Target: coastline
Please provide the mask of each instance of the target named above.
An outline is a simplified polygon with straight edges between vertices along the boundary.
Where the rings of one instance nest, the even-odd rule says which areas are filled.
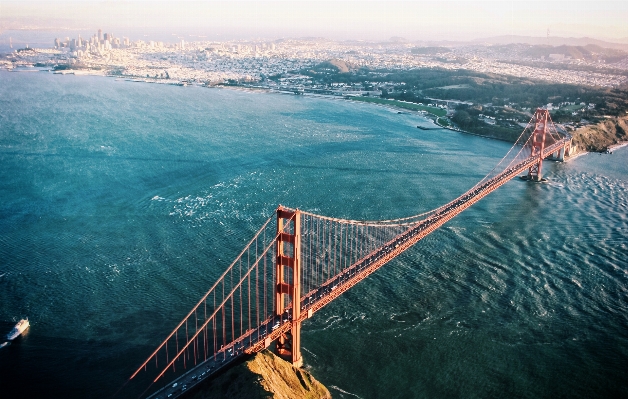
[[[238,86],[224,85],[210,85],[198,83],[189,83],[173,79],[156,79],[116,75],[109,74],[99,70],[92,70],[72,69],[56,71],[48,69],[18,69],[0,68],[0,70],[4,69],[8,72],[48,72],[54,74],[84,76],[96,76],[113,78],[117,81],[123,81],[180,86],[193,86],[204,87],[212,89],[227,89],[255,93],[273,93],[289,95],[300,95],[306,97],[312,97],[330,100],[341,100],[350,101],[356,103],[367,103],[371,105],[383,107],[395,111],[422,116],[431,121],[433,125],[439,128],[483,138],[507,142],[511,141],[502,138],[474,133],[457,128],[442,125],[438,123],[439,116],[427,110],[414,110],[390,104],[379,103],[367,101],[354,100],[352,97],[310,93],[295,94],[294,92],[287,90],[280,90],[267,87]],[[620,143],[607,147],[607,151],[611,152],[624,146],[628,146],[628,142],[620,142]],[[580,151],[567,159],[574,159],[579,156],[588,152],[586,151]]]
[[[510,141],[496,137],[474,133],[460,129],[454,128],[437,123],[439,116],[427,111],[415,111],[411,110],[391,104],[385,104],[355,100],[350,97],[344,96],[339,96],[320,94],[305,93],[301,96],[320,98],[330,100],[339,100],[350,101],[356,103],[366,104],[386,108],[395,111],[400,111],[406,113],[425,117],[431,121],[433,125],[441,129],[446,129],[452,131],[484,138],[506,142],[510,142]],[[236,86],[212,86],[212,88],[225,88],[235,90],[255,92],[263,91],[269,93],[273,93],[289,95],[295,95],[293,92],[283,91],[267,88],[256,88]]]
[[[575,159],[588,154],[590,153],[586,151],[582,151],[580,152],[576,152],[574,155],[566,156],[564,162],[568,162]]]
[[[611,152],[626,146],[628,146],[628,141],[624,141],[626,142],[622,142],[609,146],[607,150],[607,151]]]
[[[312,97],[330,100],[340,100],[351,101],[355,103],[367,103],[371,105],[386,108],[395,111],[399,111],[406,112],[410,114],[414,114],[411,110],[393,105],[359,101],[354,100],[350,97],[308,93],[300,95],[306,97]],[[429,115],[428,119],[438,128],[445,129],[464,134],[510,143],[510,141],[501,138],[474,133],[460,129],[456,129],[449,127],[443,126],[437,123],[438,116],[427,111],[416,111],[417,115],[422,116]],[[257,88],[237,86],[213,86],[210,88],[224,88],[241,91],[275,93],[289,95],[296,95],[292,92],[275,90],[261,87]],[[585,155],[589,153],[588,151],[579,151],[574,154],[565,158],[564,162],[568,162]],[[628,142],[623,142],[609,147],[608,150],[613,151],[628,145]]]
[[[92,70],[82,70],[72,69],[57,71],[53,71],[49,69],[40,69],[38,71],[64,75],[70,74],[75,75],[111,77],[118,81],[125,81],[143,83],[175,85],[176,86],[195,86],[204,87],[212,89],[226,89],[256,93],[263,92],[290,95],[296,95],[294,92],[286,90],[284,91],[276,89],[264,87],[217,85],[191,84],[173,79],[155,79],[149,78],[114,75]],[[508,142],[509,141],[500,138],[473,133],[464,130],[442,125],[437,122],[439,116],[427,110],[413,110],[391,104],[387,104],[355,100],[348,96],[339,96],[322,94],[306,93],[300,94],[305,97],[310,97],[321,98],[329,100],[340,100],[351,101],[355,103],[365,103],[386,108],[395,111],[407,113],[427,117],[436,127],[453,131],[485,138]],[[9,69],[6,70],[10,72],[19,72]]]
[[[326,99],[328,100],[349,101],[355,103],[367,104],[381,107],[396,111],[400,111],[404,113],[415,114],[421,116],[429,115],[429,118],[435,126],[440,128],[463,133],[474,134],[461,130],[441,125],[435,122],[438,116],[428,111],[415,111],[411,110],[391,104],[385,104],[361,101],[352,99],[351,97],[309,93],[303,93],[298,96]],[[285,91],[269,88],[260,87],[228,86],[221,85],[219,86],[205,86],[209,88],[222,88],[240,91],[273,93],[278,94],[290,95],[295,96],[296,94],[290,91]],[[490,138],[492,137],[478,135],[482,137]]]
[[[367,101],[354,100],[351,96],[339,96],[322,94],[306,93],[300,93],[299,95],[304,96],[320,98],[330,100],[340,100],[351,101],[355,103],[368,103],[372,105],[383,107],[401,113],[406,113],[414,115],[422,116],[426,119],[430,120],[434,126],[438,128],[489,139],[510,143],[513,142],[503,138],[475,133],[449,126],[444,126],[437,122],[442,117],[425,110],[414,110],[390,104],[379,103]],[[290,95],[298,95],[288,90],[283,91],[275,89],[262,87],[224,86],[210,86],[243,91],[275,93]],[[606,151],[610,152],[628,145],[628,141],[624,141],[607,147]],[[589,152],[581,149],[574,154],[565,158],[566,161],[576,158]]]
[[[4,156],[6,166],[14,159],[15,169],[6,169],[20,177],[34,175],[16,187],[28,187],[47,175],[41,172],[50,170],[57,181],[45,181],[32,189],[34,200],[27,196],[22,213],[29,217],[29,209],[42,214],[43,222],[25,224],[18,230],[32,226],[32,230],[16,236],[14,248],[31,236],[42,242],[46,237],[38,231],[45,225],[60,238],[51,249],[52,254],[68,254],[67,260],[60,258],[57,263],[65,262],[71,272],[74,264],[94,255],[112,253],[111,248],[119,251],[115,257],[98,256],[88,270],[81,271],[79,288],[98,289],[111,297],[102,296],[89,307],[108,316],[84,333],[85,345],[74,351],[63,351],[64,341],[43,341],[35,334],[20,347],[5,350],[3,354],[31,355],[32,349],[45,346],[46,352],[40,351],[32,360],[26,357],[11,365],[11,375],[18,385],[21,375],[47,373],[68,391],[67,396],[90,396],[91,390],[104,396],[127,380],[114,384],[119,379],[121,364],[135,365],[140,354],[152,351],[152,341],[169,332],[165,322],[148,331],[147,337],[131,338],[141,350],[131,350],[124,342],[130,334],[124,331],[101,333],[122,320],[132,333],[156,320],[149,305],[162,310],[162,303],[182,302],[178,285],[192,287],[185,292],[206,285],[191,272],[184,275],[180,272],[202,262],[213,267],[198,270],[210,278],[222,270],[214,258],[231,259],[222,254],[200,257],[197,243],[204,241],[209,253],[213,243],[224,244],[211,239],[241,226],[250,231],[256,227],[250,221],[257,207],[274,206],[277,197],[287,197],[289,202],[307,201],[304,207],[318,213],[327,208],[340,217],[366,218],[388,213],[381,208],[391,203],[395,213],[390,218],[417,213],[406,211],[418,208],[431,209],[424,200],[439,204],[450,201],[451,192],[463,192],[480,169],[473,171],[460,169],[459,165],[472,165],[480,160],[482,169],[493,165],[508,146],[444,132],[422,132],[412,125],[432,126],[423,118],[416,120],[412,114],[400,115],[385,109],[375,110],[365,107],[351,108],[351,104],[334,104],[297,98],[268,96],[255,89],[248,90],[258,95],[224,91],[209,91],[161,86],[134,85],[97,78],[78,79],[71,77],[65,79],[48,75],[4,75],[3,82],[8,83],[11,78],[22,85],[6,86],[10,98],[25,93],[34,93],[29,98],[41,99],[37,102],[14,100],[3,114],[23,116],[25,146],[13,149]],[[342,301],[350,303],[342,310],[318,314],[308,322],[302,343],[312,351],[303,352],[306,363],[312,373],[326,383],[334,396],[364,397],[395,392],[402,396],[412,397],[419,391],[412,379],[390,379],[391,375],[411,375],[416,380],[431,380],[440,386],[458,386],[446,370],[463,370],[456,378],[472,384],[470,389],[488,396],[496,390],[509,391],[509,381],[520,376],[509,377],[501,386],[483,379],[482,369],[498,367],[509,368],[509,363],[519,366],[521,359],[521,327],[545,322],[547,318],[535,311],[538,302],[534,296],[515,315],[509,301],[502,301],[505,294],[535,292],[535,287],[542,289],[543,280],[537,286],[527,272],[520,281],[508,280],[508,287],[494,291],[494,282],[506,273],[516,275],[523,266],[503,254],[512,253],[523,256],[531,253],[558,266],[536,265],[542,270],[555,271],[551,281],[565,281],[565,276],[575,276],[576,281],[565,285],[572,291],[550,297],[555,303],[544,303],[559,309],[561,299],[580,300],[581,287],[610,287],[607,280],[601,280],[598,272],[581,275],[583,252],[587,261],[591,256],[594,268],[598,266],[613,270],[613,264],[621,264],[621,252],[616,243],[622,236],[613,221],[622,220],[621,173],[617,178],[604,172],[610,166],[620,166],[620,154],[613,157],[593,156],[570,164],[545,163],[545,173],[556,170],[556,175],[548,173],[551,184],[539,184],[520,181],[509,183],[481,201],[493,201],[493,196],[501,195],[498,205],[478,203],[468,211],[473,213],[453,221],[454,227],[437,234],[442,238],[435,247],[428,241],[419,242],[427,252],[407,261],[428,260],[414,271],[404,265],[401,270],[379,270],[391,275],[363,295],[381,302],[386,312],[373,316],[364,313],[364,306],[358,301],[347,301],[354,293],[348,292]],[[600,361],[593,360],[584,365],[573,361],[572,351],[564,351],[564,337],[560,320],[550,329],[545,323],[532,332],[534,341],[552,342],[556,345],[528,345],[527,349],[540,350],[522,360],[529,360],[529,364],[521,363],[522,367],[535,368],[540,364],[551,376],[552,370],[564,368],[568,376],[590,376],[588,366],[603,368],[620,366],[621,358],[609,364],[604,353],[605,335],[595,336],[596,340],[580,339],[593,334],[585,329],[588,324],[599,324],[607,308],[612,310],[615,303],[604,303],[603,312],[593,312],[598,319],[580,320],[582,332],[576,338],[574,350],[600,354]],[[81,308],[73,308],[83,294],[75,289],[76,280],[60,279],[64,281],[56,291],[49,290],[55,303],[42,310],[52,336],[62,336],[67,329],[76,329],[82,323],[56,323],[54,315],[48,308],[81,313]],[[482,321],[471,326],[462,322],[459,331],[463,335],[471,328],[476,329],[480,339],[461,342],[467,347],[482,345],[497,334],[502,340],[486,347],[485,365],[481,363],[474,354],[460,349],[461,340],[451,339],[453,321],[408,330],[407,325],[419,323],[424,326],[438,317],[437,311],[452,320]],[[107,310],[114,306],[124,307],[126,303],[139,303],[146,298],[160,298],[147,304],[140,316],[132,310],[128,319]],[[446,269],[450,276],[466,276],[453,291],[447,278],[439,279],[440,285],[422,277],[426,271]],[[90,351],[99,349],[103,344],[109,346],[107,358],[97,370],[83,366]],[[408,297],[427,290],[442,294],[436,310],[431,302],[408,304]],[[47,364],[38,365],[37,358],[51,355],[68,365],[70,371],[77,369],[77,374],[45,368]],[[30,279],[41,271],[41,263],[28,261],[27,256],[23,266],[8,265]],[[487,300],[466,308],[455,305],[466,300],[468,290],[478,290],[490,296]],[[572,247],[578,251],[559,251],[558,258],[554,249],[571,243],[570,237],[582,237],[586,233],[587,237],[611,237],[606,240],[578,240]],[[451,258],[451,253],[470,254],[478,259],[479,270],[471,276],[468,272],[470,260]],[[397,340],[403,350],[393,353],[396,348],[378,344],[377,336],[402,335]],[[523,245],[520,234],[506,234],[513,231],[523,231],[528,236],[542,237],[547,241],[540,245]],[[47,126],[36,129],[37,137],[53,138],[48,141],[34,141],[26,123],[45,121]],[[517,386],[542,397],[544,387],[529,390],[528,384],[534,388],[535,380],[533,375]],[[241,142],[247,146],[234,155],[224,152],[225,146]],[[364,361],[365,353],[361,348],[369,348],[368,364],[357,373],[351,366]],[[99,93],[96,107],[84,100],[80,93]],[[122,274],[110,282],[111,263],[118,262]],[[50,105],[57,99],[63,99],[65,108],[76,112],[60,112]],[[543,214],[546,209],[544,216],[562,223],[539,223],[529,217]],[[389,280],[409,295],[389,295]],[[58,275],[48,273],[37,288],[58,280]],[[68,208],[75,217],[69,218],[72,222],[59,223],[59,214],[68,214]],[[65,193],[87,194],[66,200],[53,202],[49,199],[66,199]],[[592,388],[576,386],[571,393],[584,389],[595,389],[600,385],[594,380]],[[611,333],[621,324],[621,317],[616,324],[604,324]],[[94,208],[111,213],[106,220],[99,214],[93,213]],[[315,123],[316,127],[295,136],[294,132]],[[348,132],[337,139],[324,132],[333,132]],[[499,321],[510,320],[516,316],[522,319],[503,326]],[[46,111],[40,115],[20,105],[35,104],[33,111]],[[108,274],[102,275],[89,271],[98,266]],[[236,243],[246,239],[237,233],[231,236]],[[61,194],[36,188],[61,188]],[[134,232],[132,237],[120,237],[120,231]],[[613,375],[600,382],[613,386]],[[153,121],[172,121],[157,128]],[[557,380],[556,393],[563,390],[562,381]],[[523,268],[535,267],[533,255],[529,262]],[[583,346],[592,341],[601,342],[597,347]],[[479,372],[464,365],[478,363]],[[251,107],[266,106],[255,113],[249,112]],[[291,191],[276,190],[278,182]],[[140,103],[145,98],[147,106],[126,106]],[[217,98],[223,99],[220,108],[215,108]],[[27,386],[26,396],[40,396],[31,392]],[[219,126],[215,121],[226,121],[224,129]],[[335,377],[346,383],[333,385]],[[29,89],[35,85],[44,95]],[[21,297],[15,296],[16,307],[20,305]],[[459,351],[461,356],[442,356]],[[599,262],[597,256],[596,247],[601,245]],[[349,183],[360,174],[364,179]],[[430,370],[429,363],[437,364],[436,370]],[[29,149],[38,150],[35,155],[24,156],[19,154],[34,154]],[[102,168],[109,165],[116,166],[117,170]],[[291,148],[281,148],[282,143],[289,143]],[[86,130],[85,127],[96,126],[98,130]],[[124,284],[125,273],[132,278]],[[132,389],[136,379],[124,389]],[[95,240],[96,234],[102,234],[103,239]],[[283,162],[290,157],[298,162]],[[213,222],[222,218],[225,225]],[[194,257],[189,261],[185,256],[191,253]],[[63,143],[56,137],[68,137]],[[568,368],[573,362],[579,369]],[[529,334],[522,338],[527,345]],[[553,334],[545,336],[539,335],[548,331]],[[78,177],[66,180],[68,174]],[[23,251],[27,255],[30,248],[26,246]],[[514,367],[514,373],[518,373],[521,367]],[[60,211],[50,206],[57,203]],[[42,386],[41,390],[50,390],[49,386]],[[172,97],[163,102],[163,95]],[[89,121],[100,120],[97,126]],[[371,193],[377,193],[378,197],[370,198]],[[230,385],[240,387],[245,384],[237,383]],[[260,116],[273,122],[265,123]],[[296,159],[305,153],[306,159]],[[81,233],[60,234],[65,231]],[[406,278],[398,279],[399,272]],[[423,281],[422,286],[417,286],[417,281]],[[100,245],[109,241],[109,247]],[[355,323],[357,327],[344,328]],[[53,395],[64,396],[63,391]],[[321,195],[306,193],[310,190]],[[187,121],[200,121],[192,125]],[[591,201],[599,201],[592,207]],[[588,247],[579,241],[587,241]],[[167,384],[165,377],[160,383]],[[85,136],[91,141],[82,141]],[[625,148],[616,154],[625,153]],[[296,170],[297,176],[290,177]]]

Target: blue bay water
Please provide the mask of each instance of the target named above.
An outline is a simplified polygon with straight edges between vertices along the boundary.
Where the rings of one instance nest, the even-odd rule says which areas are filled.
[[[3,391],[33,397],[110,398],[202,295],[279,203],[331,216],[355,219],[390,219],[424,212],[451,200],[482,178],[509,149],[509,144],[443,130],[419,130],[416,126],[430,123],[417,115],[346,101],[227,90],[134,83],[98,77],[0,72],[0,328],[8,331],[19,318],[28,316],[32,326],[25,336],[0,351],[0,385]],[[506,397],[628,397],[628,261],[628,147],[608,155],[588,154],[566,163],[545,163],[549,184],[508,183],[394,260],[303,324],[304,365],[339,398]],[[147,386],[134,382],[124,387],[120,397],[136,397]]]

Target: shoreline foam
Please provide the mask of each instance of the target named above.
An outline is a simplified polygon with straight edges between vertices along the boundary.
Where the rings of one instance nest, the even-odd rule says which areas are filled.
[[[628,146],[628,142],[620,142],[620,143],[612,145],[607,148],[607,151],[611,152],[626,146]]]

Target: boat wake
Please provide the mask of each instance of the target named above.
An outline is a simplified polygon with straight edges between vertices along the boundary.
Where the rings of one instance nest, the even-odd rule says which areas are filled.
[[[350,395],[360,399],[362,399],[361,397],[357,395],[346,391],[334,385],[332,385],[329,387],[338,391],[342,394]]]
[[[9,342],[13,340],[22,334],[25,330],[29,328],[30,324],[28,320],[29,319],[21,319],[15,326],[7,335],[6,338]]]

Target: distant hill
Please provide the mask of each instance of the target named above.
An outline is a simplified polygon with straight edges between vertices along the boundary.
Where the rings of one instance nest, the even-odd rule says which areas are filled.
[[[356,69],[352,65],[343,60],[339,59],[332,59],[332,60],[321,63],[312,68],[312,71],[318,73],[323,72],[327,72],[332,71],[340,73],[346,73],[350,71]]]
[[[472,43],[481,44],[491,44],[493,45],[517,43],[524,43],[532,45],[569,46],[579,46],[596,45],[605,48],[628,51],[628,43],[614,43],[586,37],[578,38],[551,37],[537,37],[527,36],[506,35],[473,40]]]
[[[575,46],[565,45],[555,46],[539,45],[531,46],[528,50],[524,51],[525,55],[535,58],[545,57],[546,59],[552,54],[560,54],[573,59],[587,60],[588,61],[603,60],[608,63],[616,62],[625,58],[628,57],[628,52],[620,50],[607,48],[592,44],[582,46]]]
[[[408,41],[404,37],[394,36],[389,39],[389,42],[394,43],[405,43]]]

